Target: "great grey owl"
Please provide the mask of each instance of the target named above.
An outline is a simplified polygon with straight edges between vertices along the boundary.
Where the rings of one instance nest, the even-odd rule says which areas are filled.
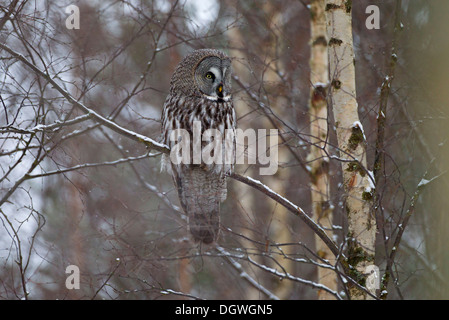
[[[232,134],[225,139],[227,132],[235,130],[236,122],[235,113],[231,97],[231,59],[223,53],[214,49],[202,49],[194,51],[185,57],[178,65],[171,78],[170,91],[163,108],[162,117],[162,141],[172,149],[178,141],[171,141],[170,136],[175,129],[184,129],[189,135],[185,139],[189,139],[191,153],[191,162],[178,164],[174,163],[170,157],[164,155],[162,165],[172,175],[182,207],[189,219],[189,229],[195,241],[199,241],[207,244],[216,241],[218,237],[220,221],[220,203],[226,199],[227,192],[226,179],[226,173],[233,169],[233,161],[235,154],[235,141]],[[203,159],[195,162],[192,158],[198,155],[198,150],[194,148],[195,143],[192,139],[200,123],[202,135],[207,129],[216,129],[221,133],[223,139],[219,146],[222,155],[231,150],[231,160],[215,161],[206,163]],[[206,139],[200,140],[202,149],[215,139]]]

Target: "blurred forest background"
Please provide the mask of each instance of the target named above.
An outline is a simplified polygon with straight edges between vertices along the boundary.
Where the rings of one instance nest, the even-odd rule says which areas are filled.
[[[160,172],[160,156],[143,145],[118,134],[86,117],[46,81],[6,51],[0,50],[0,299],[191,299],[316,299],[319,286],[314,234],[303,221],[254,188],[229,178],[228,199],[221,205],[222,233],[217,248],[202,247],[192,242],[170,176]],[[236,171],[259,180],[310,214],[312,210],[310,176],[306,170],[315,160],[308,157],[311,147],[309,101],[310,87],[310,8],[308,0],[267,1],[201,0],[9,1],[0,2],[0,41],[46,72],[69,93],[86,106],[123,127],[158,140],[162,107],[169,88],[170,78],[178,62],[194,48],[218,48],[233,58],[233,94],[239,128],[279,128],[279,169],[275,176],[258,176],[258,165],[238,165]],[[368,166],[372,171],[381,89],[387,80],[390,89],[387,107],[385,145],[386,163],[378,189],[379,201],[376,261],[382,275],[391,252],[396,250],[392,278],[388,288],[388,299],[449,299],[449,252],[447,248],[449,229],[448,124],[449,90],[445,89],[449,69],[448,0],[401,0],[398,14],[396,0],[376,1],[356,0],[352,5],[358,112],[367,140]],[[333,211],[333,241],[344,246],[347,231],[340,162],[333,158],[329,162],[328,209]],[[65,285],[68,265],[77,265],[81,273],[80,290],[68,290]],[[380,29],[367,30],[365,9],[372,3],[380,8]],[[80,8],[80,30],[66,28],[67,7],[72,4]],[[412,213],[399,247],[394,249],[394,239],[408,213]],[[330,152],[336,155],[334,125],[331,115],[328,119]],[[77,119],[69,124],[55,125],[54,130],[39,130],[39,125],[50,125],[66,119]],[[394,78],[388,78],[393,51],[395,55]],[[340,282],[337,298],[347,297]],[[399,29],[393,24],[398,16],[400,20]]]

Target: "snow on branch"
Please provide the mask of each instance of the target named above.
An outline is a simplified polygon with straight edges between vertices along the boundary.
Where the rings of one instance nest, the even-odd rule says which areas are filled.
[[[112,161],[106,161],[98,163],[87,163],[78,165],[71,167],[42,173],[38,174],[27,174],[25,179],[31,179],[64,173],[81,169],[97,167],[104,166],[115,166],[120,164],[143,159],[156,156],[159,154],[146,154],[140,156],[124,158]]]
[[[229,252],[228,252],[223,248],[217,245],[216,249],[228,260],[232,267],[233,267],[238,271],[240,272],[240,277],[244,279],[248,282],[258,290],[262,292],[271,300],[279,300],[279,298],[263,286],[254,279],[243,269],[242,265],[233,258]]]
[[[297,277],[285,271],[280,271],[276,269],[267,266],[256,261],[250,257],[246,255],[242,254],[232,254],[220,247],[217,247],[217,250],[225,257],[229,259],[231,258],[239,259],[243,259],[248,262],[257,267],[265,271],[283,279],[289,279],[287,280],[298,282],[316,289],[320,289],[328,292],[333,295],[338,299],[342,299],[340,295],[336,291],[332,290],[325,286],[319,283]],[[233,262],[237,264],[237,267],[239,267],[239,263],[235,261]]]
[[[268,196],[283,206],[291,212],[302,219],[323,241],[329,248],[336,257],[341,255],[337,246],[334,241],[329,238],[323,229],[316,223],[305,213],[303,209],[297,206],[287,199],[283,197],[259,181],[252,178],[243,176],[236,173],[231,173],[229,176],[234,179],[241,182],[246,184],[260,191]]]
[[[0,43],[0,48],[6,51],[14,57],[22,62],[34,71],[33,72],[47,80],[53,87],[55,89],[71,103],[85,113],[86,117],[89,117],[112,130],[131,139],[145,144],[149,149],[153,149],[163,153],[169,153],[169,148],[165,144],[159,143],[150,138],[127,129],[120,126],[114,122],[102,116],[93,110],[85,106],[85,105],[78,101],[58,84],[48,73],[41,70],[36,66],[30,62],[21,54],[15,51],[8,46]],[[27,133],[34,132],[32,131]]]
[[[75,124],[90,119],[92,116],[91,112],[77,117],[66,121],[60,121],[58,120],[51,124],[47,125],[39,124],[29,129],[24,129],[12,126],[0,127],[0,133],[3,134],[7,133],[30,134],[32,135],[38,132],[54,132],[60,129],[61,127]]]

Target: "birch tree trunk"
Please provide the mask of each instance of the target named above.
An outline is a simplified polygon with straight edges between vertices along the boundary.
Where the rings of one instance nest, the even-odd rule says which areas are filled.
[[[374,188],[372,174],[366,169],[366,139],[358,115],[358,107],[356,99],[355,74],[355,59],[353,49],[351,10],[351,1],[343,0],[325,0],[325,6],[328,42],[328,49],[331,79],[330,96],[330,101],[332,105],[343,173],[343,182],[346,194],[346,209],[348,225],[348,234],[347,239],[348,243],[347,260],[348,266],[347,271],[353,280],[364,287],[366,283],[368,266],[374,264],[376,225],[376,221],[372,211]],[[349,292],[351,299],[366,299],[370,297],[366,291],[355,285],[350,285]]]
[[[313,217],[314,220],[323,227],[329,237],[332,238],[332,221],[333,215],[329,200],[329,178],[328,174],[329,160],[327,155],[328,145],[328,119],[326,95],[329,80],[328,65],[327,42],[325,10],[325,0],[312,0],[310,9],[311,13],[311,40],[310,75],[311,86],[309,102],[310,125],[310,130],[312,146],[308,158],[311,169],[311,194]],[[317,271],[318,281],[333,291],[337,291],[337,286],[336,273],[331,269],[319,267]],[[327,260],[330,264],[335,265],[335,257],[326,244],[315,234],[315,243],[317,255],[324,260]],[[320,289],[318,292],[318,299],[323,300],[336,299],[333,295],[326,291]]]

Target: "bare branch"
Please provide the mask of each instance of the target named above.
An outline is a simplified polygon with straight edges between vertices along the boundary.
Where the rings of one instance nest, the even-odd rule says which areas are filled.
[[[234,179],[241,182],[246,184],[260,191],[268,196],[289,210],[290,212],[299,217],[317,234],[329,248],[336,257],[340,256],[339,255],[339,250],[335,243],[330,239],[322,228],[317,224],[299,207],[295,205],[291,202],[285,198],[281,196],[259,181],[249,177],[242,176],[236,173],[231,173],[229,176]]]
[[[223,255],[233,268],[235,268],[239,273],[240,271],[240,277],[247,281],[248,282],[254,287],[258,290],[263,293],[271,300],[279,300],[279,298],[255,280],[243,269],[242,265],[233,259],[230,253],[228,252],[223,248],[217,245],[216,249]]]
[[[37,67],[26,59],[24,56],[10,48],[4,44],[0,44],[0,48],[6,51],[32,69],[33,72],[47,80],[53,87],[71,103],[77,107],[88,116],[105,126],[114,131],[135,141],[143,143],[150,149],[154,149],[163,153],[169,153],[169,148],[165,145],[147,137],[124,128],[112,121],[100,115],[79,102],[73,97],[57,83],[53,79],[49,74],[42,71]]]

